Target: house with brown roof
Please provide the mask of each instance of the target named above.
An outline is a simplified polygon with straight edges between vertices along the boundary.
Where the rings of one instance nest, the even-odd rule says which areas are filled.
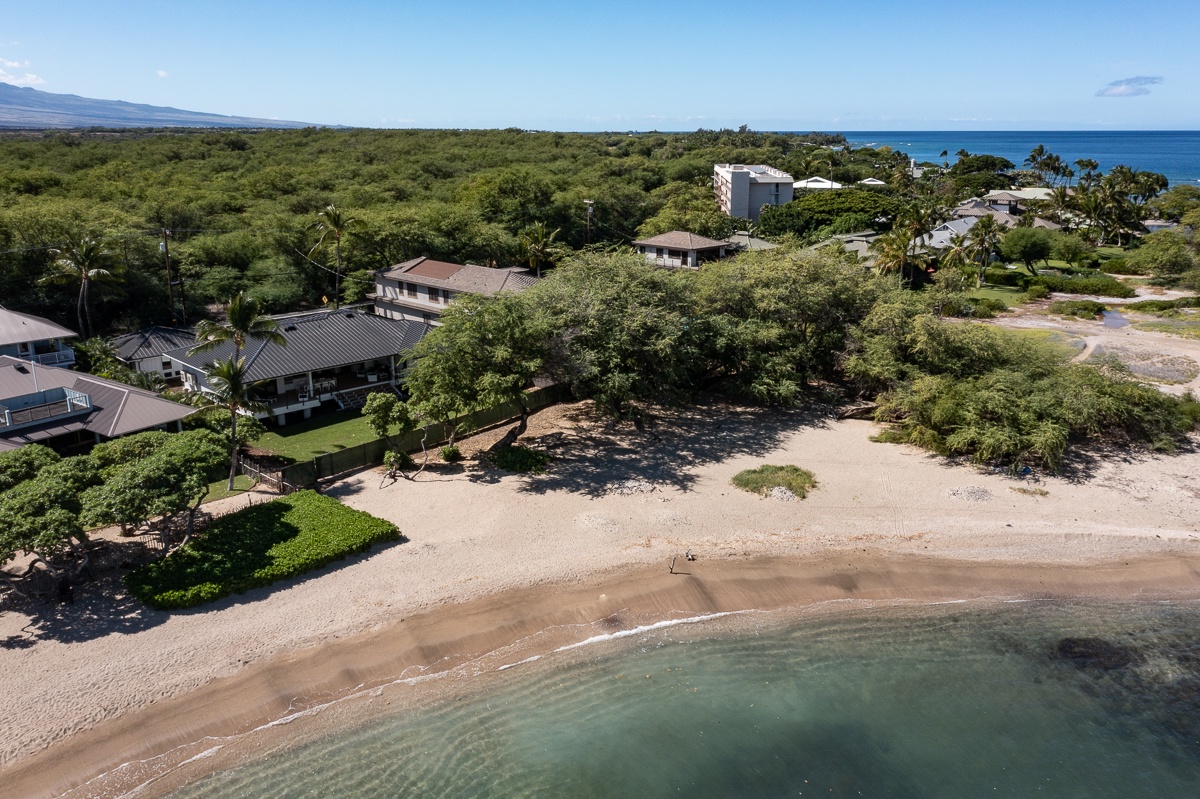
[[[43,318],[8,310],[0,306],[0,354],[31,361],[45,365],[69,366],[75,362],[75,352],[64,341],[78,336],[74,331]]]
[[[35,361],[0,355],[0,450],[13,449],[28,443],[38,443],[64,450],[86,446],[105,440],[153,429],[178,430],[183,418],[195,412],[196,408],[163,398],[154,393],[102,378],[57,367],[40,365]]]
[[[731,246],[729,241],[712,239],[692,233],[680,231],[673,231],[633,242],[636,249],[648,262],[662,267],[698,269],[703,262],[715,260],[725,257],[727,249]]]
[[[537,282],[537,278],[528,270],[521,268],[491,268],[468,264],[457,264],[420,257],[402,263],[377,273],[374,300],[376,314],[389,319],[405,320],[435,324],[453,298],[464,293],[490,296],[504,292],[520,292]]]

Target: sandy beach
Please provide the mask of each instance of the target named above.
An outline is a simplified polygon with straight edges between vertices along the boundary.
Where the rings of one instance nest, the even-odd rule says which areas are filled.
[[[794,606],[837,599],[936,601],[961,598],[1090,596],[1155,599],[1200,599],[1200,454],[1194,445],[1177,456],[1098,455],[1076,461],[1066,475],[1021,478],[939,458],[910,447],[872,443],[872,422],[830,419],[829,413],[750,410],[710,404],[662,419],[644,435],[594,419],[587,403],[549,408],[531,419],[528,441],[556,455],[548,475],[515,476],[469,462],[428,471],[415,480],[384,481],[378,471],[361,472],[326,489],[349,505],[394,521],[409,539],[333,566],[293,583],[224,600],[194,611],[168,614],[144,609],[121,594],[115,580],[82,589],[76,605],[0,614],[0,696],[5,733],[0,739],[0,780],[6,796],[55,796],[119,765],[212,736],[235,735],[310,705],[417,670],[447,668],[545,630],[601,623],[618,628],[672,615]],[[759,498],[730,486],[733,474],[766,463],[794,463],[815,472],[819,486],[806,500],[790,502]],[[485,447],[503,432],[497,429],[463,443],[468,455]]]

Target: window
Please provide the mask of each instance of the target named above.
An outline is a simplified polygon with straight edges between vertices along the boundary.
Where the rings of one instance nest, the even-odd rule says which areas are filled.
[[[430,287],[428,290],[428,298],[430,302],[437,303],[440,301],[440,293],[439,289]]]
[[[172,361],[168,359],[164,359],[162,362],[162,370],[167,373],[173,369]]]
[[[408,298],[416,298],[418,294],[416,285],[411,283],[406,284]]]

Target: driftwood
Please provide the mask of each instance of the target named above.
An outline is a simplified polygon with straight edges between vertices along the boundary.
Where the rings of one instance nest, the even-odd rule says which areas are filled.
[[[878,404],[873,402],[861,403],[839,410],[837,414],[837,419],[869,419],[873,418],[875,413],[878,408]]]

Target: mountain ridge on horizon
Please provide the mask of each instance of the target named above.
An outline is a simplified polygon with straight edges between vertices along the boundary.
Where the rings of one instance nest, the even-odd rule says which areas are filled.
[[[69,94],[58,94],[0,82],[0,129],[63,129],[96,127],[115,128],[165,127],[268,128],[291,129],[309,127],[326,127],[303,122],[223,115],[122,101],[93,99]]]

